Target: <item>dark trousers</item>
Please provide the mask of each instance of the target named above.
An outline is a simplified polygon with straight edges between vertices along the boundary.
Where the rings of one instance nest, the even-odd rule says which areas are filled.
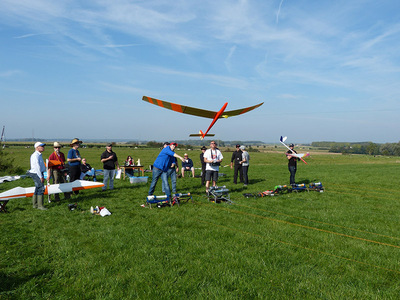
[[[205,164],[204,167],[202,164],[202,170],[201,179],[201,183],[204,187],[205,183],[206,169],[206,168]]]
[[[296,166],[289,166],[288,169],[289,167],[290,177],[290,184],[295,184],[295,176],[297,168]]]
[[[70,166],[69,168],[70,182],[72,182],[80,179],[81,171],[80,165],[76,165],[78,166]],[[77,194],[80,192],[78,191],[73,192],[76,194]]]
[[[242,166],[242,170],[244,182],[245,185],[249,184],[248,183],[248,172],[249,166]]]
[[[234,169],[234,181],[233,179],[234,184],[237,184],[238,171],[240,175],[240,182],[243,183],[243,178],[242,165],[240,164],[235,164]]]

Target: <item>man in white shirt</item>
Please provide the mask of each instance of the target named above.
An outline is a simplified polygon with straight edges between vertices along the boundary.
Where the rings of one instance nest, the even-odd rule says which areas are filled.
[[[40,142],[36,142],[34,146],[36,151],[31,155],[30,160],[30,164],[31,168],[28,172],[27,175],[31,177],[34,181],[35,185],[35,189],[34,194],[32,197],[33,208],[37,208],[41,210],[48,210],[43,205],[43,197],[45,189],[44,186],[44,173],[46,169],[42,156],[44,149],[45,144]]]
[[[210,145],[210,149],[207,149],[204,154],[204,161],[206,164],[206,178],[205,176],[206,184],[206,193],[210,192],[209,191],[209,187],[211,179],[213,182],[213,186],[216,186],[216,181],[217,183],[218,179],[219,166],[223,158],[223,156],[219,149],[217,149],[217,146],[215,141],[211,141]]]

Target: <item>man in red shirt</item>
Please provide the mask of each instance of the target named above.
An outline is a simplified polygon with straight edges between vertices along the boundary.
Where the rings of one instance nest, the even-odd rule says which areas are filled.
[[[60,151],[61,146],[58,142],[54,142],[54,151],[49,157],[49,162],[48,171],[50,176],[53,177],[53,184],[65,183],[66,181],[64,175],[62,171],[65,167],[65,158],[64,154]],[[60,197],[59,194],[55,194],[55,201],[60,201]],[[70,198],[70,194],[68,193],[64,193],[65,200]]]

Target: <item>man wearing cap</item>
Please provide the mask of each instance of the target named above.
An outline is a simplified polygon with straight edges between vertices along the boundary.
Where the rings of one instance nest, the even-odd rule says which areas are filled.
[[[242,166],[240,163],[240,162],[242,159],[242,152],[238,143],[236,146],[236,152],[235,150],[232,154],[231,161],[231,170],[234,166],[234,176],[233,183],[237,185],[237,181],[238,173],[239,171],[240,177],[240,183],[243,183],[243,177]]]
[[[118,159],[116,153],[112,151],[112,144],[110,143],[106,145],[106,151],[104,151],[101,155],[101,162],[103,163],[104,175],[103,183],[104,185],[102,190],[105,191],[107,188],[108,180],[109,182],[109,189],[112,190],[114,189],[114,182],[115,170],[116,166],[119,169]]]
[[[207,149],[205,146],[202,146],[201,149],[202,153],[200,155],[200,159],[202,171],[201,176],[201,184],[204,185],[205,185],[205,181],[206,167],[206,163],[204,161],[204,154]]]
[[[60,152],[61,144],[57,142],[54,142],[53,147],[54,147],[54,151],[49,157],[49,159],[48,174],[53,177],[53,184],[66,183],[64,175],[62,171],[65,167],[65,158],[64,153]],[[58,193],[56,194],[55,195],[55,201],[60,201],[60,197]],[[68,193],[64,193],[65,200],[70,198],[70,194]]]
[[[148,194],[150,196],[154,194],[155,189],[157,182],[160,177],[163,183],[163,188],[166,195],[170,198],[171,196],[171,192],[168,181],[168,171],[170,168],[174,159],[175,158],[179,158],[183,163],[184,159],[176,153],[174,151],[177,145],[178,144],[173,142],[166,147],[162,149],[158,156],[153,164],[153,171],[152,180]]]
[[[193,164],[193,161],[189,158],[187,153],[185,153],[184,156],[184,162],[182,162],[181,174],[183,178],[184,177],[184,173],[185,171],[189,171],[192,172],[193,179],[195,176],[195,172]]]
[[[36,151],[31,155],[30,159],[30,163],[31,169],[27,173],[33,180],[35,184],[35,189],[34,193],[32,197],[33,208],[37,208],[41,210],[48,210],[43,205],[43,197],[45,189],[44,186],[44,173],[46,169],[43,159],[42,154],[45,144],[40,142],[36,142],[34,146]]]
[[[171,158],[171,163],[169,168],[167,172],[167,179],[170,178],[171,178],[171,183],[172,191],[175,195],[176,191],[177,176],[176,172],[178,171],[178,163],[175,157],[174,156],[172,160]],[[168,142],[164,142],[163,147],[164,148],[168,147],[170,143]],[[162,180],[162,191],[165,192],[164,180],[163,182]]]
[[[245,146],[243,144],[240,148],[242,152],[242,160],[240,161],[241,167],[242,165],[242,170],[244,182],[244,186],[247,186],[248,184],[248,174],[249,162],[250,158],[249,153],[245,150]]]
[[[293,185],[295,184],[295,176],[297,169],[297,160],[301,160],[300,159],[289,154],[296,153],[297,153],[294,149],[294,144],[290,144],[289,147],[292,150],[288,150],[286,153],[288,161],[288,167],[290,174],[290,184]]]
[[[67,155],[67,160],[69,164],[69,168],[70,182],[72,182],[80,179],[81,171],[80,164],[81,166],[81,157],[80,153],[78,149],[79,148],[81,143],[83,142],[78,139],[79,138],[75,138],[70,142],[70,147],[72,147],[69,151]],[[76,191],[73,193],[78,194],[79,192],[80,191]]]

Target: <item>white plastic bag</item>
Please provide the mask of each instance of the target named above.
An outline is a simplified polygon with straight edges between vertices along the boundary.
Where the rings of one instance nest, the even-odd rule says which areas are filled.
[[[105,208],[101,209],[100,214],[102,217],[109,215],[111,215],[110,211],[108,211],[108,209],[104,207]]]
[[[115,175],[116,173],[115,178],[117,179],[121,179],[121,175],[122,171],[123,170],[120,169],[116,170],[116,171]]]

